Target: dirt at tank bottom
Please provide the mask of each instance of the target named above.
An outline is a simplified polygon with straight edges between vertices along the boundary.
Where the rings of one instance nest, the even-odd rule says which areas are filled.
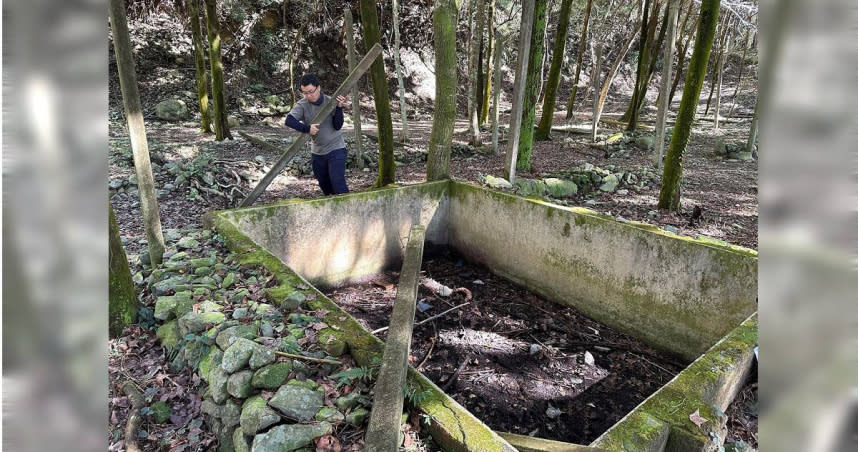
[[[479,266],[468,264],[450,249],[426,255],[422,268],[420,289],[409,362],[495,431],[503,431],[587,445],[681,371],[686,365],[654,350],[637,340],[597,322],[570,308],[543,299]],[[326,294],[370,331],[388,326],[399,274],[386,271],[364,284],[328,289]],[[448,314],[420,325],[415,323],[461,305]],[[383,341],[385,332],[377,334]]]

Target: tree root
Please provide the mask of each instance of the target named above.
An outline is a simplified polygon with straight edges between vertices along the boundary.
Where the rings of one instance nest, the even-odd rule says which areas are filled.
[[[145,400],[140,392],[131,381],[126,381],[122,386],[122,390],[131,401],[132,403],[131,413],[128,419],[125,430],[125,441],[126,451],[131,452],[141,452],[137,442],[137,436],[142,419],[141,415],[138,411],[146,405]]]

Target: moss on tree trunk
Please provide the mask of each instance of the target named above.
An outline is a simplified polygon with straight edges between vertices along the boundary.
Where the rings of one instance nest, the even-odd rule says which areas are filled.
[[[207,25],[209,44],[209,55],[212,78],[212,92],[214,104],[214,115],[213,122],[217,141],[221,141],[227,138],[232,139],[226,118],[226,110],[223,79],[223,67],[221,57],[221,39],[217,14],[216,0],[205,0],[206,8]]]
[[[118,337],[124,328],[135,321],[138,310],[137,299],[125,252],[120,240],[119,230],[112,207],[108,202],[109,210],[109,337]]]
[[[386,74],[382,58],[377,58],[373,63],[370,70],[377,116],[379,142],[379,174],[374,185],[378,187],[390,184],[395,181],[395,167],[393,151],[393,133],[390,104]],[[372,48],[375,44],[380,42],[380,35],[376,2],[367,0],[360,0],[361,21],[364,31],[364,44],[366,49]]]
[[[561,6],[557,32],[555,38],[552,55],[552,59],[544,99],[542,111],[542,116],[534,136],[535,140],[548,140],[553,122],[553,118],[557,89],[559,85],[561,68],[564,57],[565,47],[572,2],[571,0],[563,0]]]
[[[201,119],[201,133],[211,133],[211,119],[209,111],[209,106],[207,82],[208,75],[205,66],[205,56],[199,18],[199,12],[197,4],[197,0],[187,0],[188,12],[190,20],[190,27],[194,49],[198,102]]]
[[[693,54],[689,63],[683,94],[666,158],[658,204],[659,208],[674,210],[679,210],[680,202],[678,191],[682,168],[683,155],[689,139],[701,89],[706,73],[708,61],[715,35],[715,30],[718,19],[720,0],[702,0],[700,12],[700,17]]]
[[[429,152],[427,164],[427,181],[450,178],[450,147],[454,128],[456,104],[455,99],[457,85],[456,46],[456,38],[455,33],[458,11],[458,2],[454,0],[438,0],[435,4],[435,9],[433,13],[433,26],[436,63],[435,67],[436,87],[435,108],[429,144]]]
[[[518,155],[516,169],[522,171],[529,171],[531,167],[531,160],[536,106],[539,87],[540,83],[541,63],[544,51],[543,42],[546,20],[547,0],[536,0],[534,4],[534,20],[530,43],[530,52],[529,56],[526,86],[523,101],[523,106],[521,126],[521,134],[519,138]]]
[[[488,41],[484,66],[485,70],[483,74],[484,79],[479,123],[484,124],[487,122],[490,109],[490,100],[492,84],[493,68],[493,56],[496,51],[494,36],[494,22],[495,0],[491,0],[489,4],[488,13],[486,19],[487,24],[486,28],[488,36]]]

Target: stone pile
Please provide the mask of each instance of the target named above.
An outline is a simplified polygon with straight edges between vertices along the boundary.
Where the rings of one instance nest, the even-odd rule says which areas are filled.
[[[185,231],[165,230],[165,237],[170,245],[164,263],[149,275],[146,281],[156,300],[153,317],[162,323],[157,330],[158,337],[172,359],[170,364],[175,370],[191,366],[206,385],[201,409],[211,430],[219,438],[221,451],[280,451],[301,450],[319,437],[330,433],[337,424],[346,423],[360,427],[367,419],[368,390],[356,390],[344,395],[314,381],[326,379],[341,367],[335,364],[285,357],[277,352],[328,360],[343,356],[349,349],[338,332],[304,309],[305,301],[315,296],[308,286],[293,287],[285,282],[274,287],[259,270],[243,268],[229,256],[213,251],[207,256],[201,251],[218,239],[209,231]]]

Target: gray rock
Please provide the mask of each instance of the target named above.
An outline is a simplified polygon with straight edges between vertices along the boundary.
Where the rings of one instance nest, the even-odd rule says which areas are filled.
[[[185,237],[180,238],[176,245],[177,249],[193,249],[199,247],[199,242],[195,239],[191,237]]]
[[[113,178],[115,179],[110,179],[108,183],[108,187],[113,190],[116,190],[122,187],[125,183],[125,181],[119,178]]]
[[[266,321],[261,324],[260,328],[260,332],[261,336],[266,337],[273,337],[275,332],[271,322]]]
[[[178,324],[180,332],[184,335],[194,333],[198,333],[206,330],[213,325],[217,325],[221,323],[225,320],[225,314],[218,312],[204,312],[202,313],[190,312],[179,318]]]
[[[271,428],[268,432],[261,434],[255,436],[252,445],[253,452],[279,452],[296,450],[312,443],[314,439],[322,436],[330,432],[332,427],[330,423],[324,422],[316,425],[295,424],[281,425]]]
[[[665,231],[670,232],[674,234],[678,234],[678,232],[677,228],[671,225],[665,225],[664,228]]]
[[[316,420],[334,423],[342,422],[346,418],[341,412],[334,408],[325,406],[321,408],[315,417]]]
[[[201,409],[202,412],[212,417],[219,419],[224,427],[232,427],[240,424],[241,406],[237,403],[229,399],[225,404],[216,404],[211,398],[207,398],[202,402]]]
[[[748,152],[741,152],[736,154],[736,158],[741,161],[750,161],[754,160],[752,153]]]
[[[189,118],[189,111],[185,102],[181,100],[173,99],[170,99],[159,102],[156,106],[156,115],[159,119],[171,121],[175,121],[187,119]]]
[[[554,198],[563,198],[568,197],[578,192],[578,187],[574,182],[555,178],[544,179],[549,195]]]
[[[215,342],[222,350],[226,350],[234,342],[236,338],[253,339],[256,337],[256,329],[254,325],[249,324],[245,325],[240,325],[226,328],[220,332],[216,338]]]
[[[512,188],[512,184],[504,178],[499,178],[489,175],[485,175],[485,182],[489,187],[497,189],[507,189]]]
[[[232,272],[230,272],[225,276],[221,285],[221,288],[226,289],[230,287],[235,283],[236,279],[236,274]]]
[[[240,126],[240,122],[239,122],[238,118],[233,115],[228,115],[227,118],[227,123],[230,128],[236,128]]]
[[[613,192],[617,188],[619,184],[619,180],[615,174],[609,174],[602,179],[602,183],[599,187],[599,190],[606,192]]]
[[[335,403],[338,409],[344,412],[349,410],[354,407],[360,402],[361,398],[361,393],[355,391],[343,396],[337,398]]]
[[[252,370],[246,370],[234,373],[229,376],[227,383],[227,392],[234,397],[241,398],[247,398],[252,393],[251,380],[254,374]]]
[[[232,314],[232,318],[235,319],[241,319],[246,318],[251,316],[250,312],[249,312],[248,308],[244,307],[240,307],[235,309]]]
[[[369,413],[366,409],[362,407],[358,407],[348,414],[345,418],[346,422],[359,428],[365,421]]]
[[[646,136],[642,136],[638,137],[635,141],[635,145],[640,148],[645,149],[652,149],[654,142],[654,138],[648,135]]]
[[[275,360],[275,355],[273,351],[264,346],[244,338],[236,338],[234,342],[225,351],[221,366],[226,372],[232,373],[242,369],[245,365],[249,364],[252,369],[258,368],[271,363]]]
[[[287,383],[281,386],[277,393],[268,401],[269,405],[280,411],[288,417],[294,419],[304,422],[313,419],[316,414],[323,405],[324,397],[324,393]]]
[[[233,434],[233,447],[236,452],[251,452],[251,445],[252,437],[245,435],[242,428],[236,428]]]
[[[274,410],[269,407],[261,396],[254,396],[247,399],[242,406],[240,418],[240,426],[244,434],[253,435],[266,428],[279,422],[281,418]]]
[[[546,191],[545,183],[541,181],[524,178],[516,178],[516,179],[514,184],[518,193],[523,196],[535,196],[540,197],[544,195]]]
[[[252,388],[267,389],[278,389],[286,380],[293,367],[291,360],[265,366],[257,370],[253,375],[251,382]]]
[[[626,195],[630,192],[626,189],[620,189],[622,190],[618,190],[615,192],[619,195]]]
[[[295,309],[301,305],[306,299],[306,295],[299,291],[294,291],[284,299],[281,305],[282,308],[290,311]]]
[[[227,389],[227,383],[229,374],[223,370],[220,366],[212,368],[212,369],[209,375],[209,386],[208,391],[214,402],[220,404],[227,400],[229,396]]]
[[[654,210],[650,210],[649,212],[648,210],[647,216],[651,218],[656,218],[658,214],[658,211]]]

